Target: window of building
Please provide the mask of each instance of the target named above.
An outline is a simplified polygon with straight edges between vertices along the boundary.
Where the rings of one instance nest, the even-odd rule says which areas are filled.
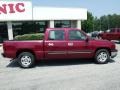
[[[19,22],[12,22],[13,34],[14,36],[26,34],[34,33],[35,32],[34,27],[34,23],[31,21],[26,21],[22,22],[23,21]]]
[[[55,28],[62,28],[67,27],[71,27],[71,21],[67,20],[61,21],[63,20],[58,20],[60,21],[55,21]]]
[[[52,30],[51,32],[50,30],[49,36],[49,40],[64,40],[65,39],[65,35],[64,30]]]
[[[46,29],[47,27],[48,29],[48,21],[34,21],[35,25],[35,30],[39,32],[40,33],[44,33]]]
[[[0,42],[1,44],[4,40],[8,40],[8,36],[7,23],[3,22],[0,22]]]
[[[44,33],[46,29],[48,26],[48,22],[46,21],[23,21],[19,22],[12,22],[13,33],[14,37],[18,35],[28,34],[39,33]]]

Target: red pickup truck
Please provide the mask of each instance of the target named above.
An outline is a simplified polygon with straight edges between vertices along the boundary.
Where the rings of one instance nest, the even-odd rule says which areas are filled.
[[[103,64],[108,62],[109,60],[117,55],[117,51],[114,43],[106,40],[94,40],[89,37],[81,30],[73,28],[50,28],[46,30],[44,40],[39,40],[21,41],[4,41],[3,46],[3,50],[5,51],[1,54],[5,57],[12,58],[17,58],[18,62],[19,63],[21,67],[26,68],[32,67],[35,63],[36,60],[40,60],[59,59],[69,59],[74,58],[72,59],[87,58],[94,58],[95,62],[99,64]]]
[[[109,32],[105,32],[100,34],[99,36],[103,39],[112,40],[119,40],[120,42],[120,28],[112,28]]]

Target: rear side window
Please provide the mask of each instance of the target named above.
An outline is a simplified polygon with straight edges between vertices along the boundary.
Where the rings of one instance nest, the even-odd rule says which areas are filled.
[[[69,40],[85,40],[86,38],[86,37],[83,33],[78,30],[70,30],[69,33]]]
[[[65,40],[65,34],[64,30],[53,30],[49,32],[49,40]]]

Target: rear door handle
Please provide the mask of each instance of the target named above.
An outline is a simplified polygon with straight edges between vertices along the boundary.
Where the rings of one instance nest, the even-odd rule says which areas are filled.
[[[68,43],[68,46],[73,46],[73,43]]]

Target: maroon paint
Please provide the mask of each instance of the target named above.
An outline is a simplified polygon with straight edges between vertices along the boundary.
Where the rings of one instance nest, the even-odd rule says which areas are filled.
[[[107,40],[93,40],[88,37],[84,32],[78,29],[70,28],[50,28],[48,29],[47,29],[45,33],[45,37],[44,40],[36,40],[32,41],[34,40],[26,41],[4,41],[3,45],[4,51],[4,53],[5,57],[12,58],[17,58],[17,52],[20,51],[27,51],[25,50],[33,52],[35,54],[36,60],[47,59],[61,59],[78,58],[93,58],[95,55],[95,51],[100,48],[106,48],[110,50],[111,51],[117,50],[114,48],[116,48],[114,43]],[[68,40],[68,32],[71,30],[78,30],[84,34],[89,39],[88,41],[86,40],[80,40],[74,41],[74,40],[72,41]],[[51,31],[52,30],[64,30],[65,32],[65,40],[48,40],[49,31]],[[49,43],[53,43],[55,45],[53,46],[48,46]],[[73,46],[68,46],[68,43],[73,43]]]

